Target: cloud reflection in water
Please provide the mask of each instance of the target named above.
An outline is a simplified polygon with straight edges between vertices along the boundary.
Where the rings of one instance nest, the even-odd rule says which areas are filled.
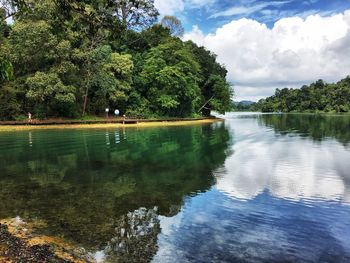
[[[350,203],[350,175],[347,171],[349,170],[350,151],[345,147],[330,139],[320,142],[316,142],[297,136],[282,136],[276,135],[268,128],[259,126],[257,122],[246,119],[233,119],[228,121],[236,136],[236,141],[233,147],[234,154],[226,160],[223,171],[216,172],[217,179],[217,189],[229,194],[234,198],[245,199],[252,199],[267,189],[275,197],[297,200],[308,199],[339,200]]]

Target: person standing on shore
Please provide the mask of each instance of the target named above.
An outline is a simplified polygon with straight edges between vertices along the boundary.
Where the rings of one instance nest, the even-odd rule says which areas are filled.
[[[28,122],[31,122],[32,120],[32,115],[29,111],[28,113]]]

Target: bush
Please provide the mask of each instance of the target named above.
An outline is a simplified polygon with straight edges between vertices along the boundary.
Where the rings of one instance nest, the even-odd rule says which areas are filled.
[[[16,116],[20,115],[21,111],[21,108],[20,104],[17,100],[16,92],[15,92],[13,88],[5,86],[0,89],[0,120],[15,120]]]

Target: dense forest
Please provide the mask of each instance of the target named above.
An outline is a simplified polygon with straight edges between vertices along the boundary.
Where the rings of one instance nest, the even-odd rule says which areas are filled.
[[[176,17],[167,16],[160,20],[158,12],[154,5],[154,0],[0,0],[0,120],[23,119],[27,112],[31,112],[35,118],[62,117],[80,117],[86,115],[103,115],[105,108],[119,109],[122,114],[141,117],[186,117],[203,115],[207,116],[213,110],[223,113],[232,109],[232,101],[233,91],[226,79],[227,70],[217,62],[215,54],[189,41],[185,42],[180,39],[184,31],[180,21]]]
[[[265,112],[332,112],[336,113],[345,112],[350,112],[350,75],[348,77],[336,83],[329,84],[324,82],[323,80],[319,80],[309,86],[305,85],[299,89],[290,89],[286,88],[282,89],[277,89],[274,95],[265,99],[260,100],[258,103],[250,105],[252,110],[259,110]]]

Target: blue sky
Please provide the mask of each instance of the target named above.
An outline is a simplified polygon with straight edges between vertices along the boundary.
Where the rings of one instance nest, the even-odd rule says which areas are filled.
[[[350,38],[350,0],[155,0],[155,4],[162,15],[174,15],[181,19],[185,28],[184,40],[191,40],[217,54],[217,60],[227,68],[228,72],[227,78],[234,88],[237,100],[257,100],[272,95],[276,88],[298,88],[305,84],[309,84],[320,79],[330,82],[336,82],[350,74]]]
[[[181,18],[187,31],[191,30],[193,25],[198,25],[204,33],[210,33],[214,31],[219,27],[234,19],[245,18],[250,18],[265,24],[269,27],[273,27],[274,23],[280,19],[285,17],[296,16],[305,17],[312,14],[319,14],[323,16],[341,12],[350,8],[350,0],[236,0],[211,0],[198,1],[184,1],[184,9],[176,11],[174,14]]]

